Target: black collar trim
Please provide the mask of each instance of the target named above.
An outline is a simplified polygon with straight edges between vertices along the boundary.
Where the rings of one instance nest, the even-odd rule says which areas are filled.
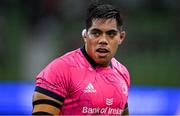
[[[83,54],[88,61],[92,66],[94,68],[99,65],[87,54],[87,53],[85,49],[85,46],[82,46],[80,49]]]

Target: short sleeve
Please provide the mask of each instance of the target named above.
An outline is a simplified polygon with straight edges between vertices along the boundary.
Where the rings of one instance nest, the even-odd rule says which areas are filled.
[[[115,59],[115,58],[112,59],[113,65],[119,73],[119,75],[120,73],[126,82],[129,89],[130,87],[130,75],[126,67]]]
[[[64,99],[67,95],[68,87],[68,66],[60,59],[56,59],[53,61],[48,65],[37,75],[36,80],[36,87],[40,87],[51,92],[63,97]]]
[[[129,89],[130,87],[130,75],[126,67],[122,65],[120,66],[122,66],[124,78],[127,83],[128,87]]]

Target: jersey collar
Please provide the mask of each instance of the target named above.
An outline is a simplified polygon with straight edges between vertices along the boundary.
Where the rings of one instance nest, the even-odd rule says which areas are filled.
[[[87,60],[92,66],[94,68],[99,65],[87,54],[87,53],[85,49],[85,46],[82,46],[80,49],[83,54]]]

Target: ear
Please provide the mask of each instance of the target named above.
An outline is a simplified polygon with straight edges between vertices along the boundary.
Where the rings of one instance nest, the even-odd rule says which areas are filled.
[[[125,31],[121,31],[120,33],[120,37],[118,43],[120,45],[122,43],[126,36],[126,32]]]
[[[82,32],[82,37],[85,43],[86,43],[86,36],[87,32],[86,29],[83,29]]]
[[[83,29],[82,32],[82,37],[85,38],[86,38],[86,29]]]

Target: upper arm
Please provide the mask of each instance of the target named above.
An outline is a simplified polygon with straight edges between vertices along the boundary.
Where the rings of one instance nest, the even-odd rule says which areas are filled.
[[[33,95],[33,109],[32,114],[42,114],[40,115],[51,114],[58,115],[60,112],[62,105],[64,101],[64,98],[60,96],[59,95],[52,92],[48,90],[38,87],[37,86]]]
[[[67,96],[68,81],[68,77],[66,69],[67,66],[62,63],[63,62],[54,61],[51,63],[37,75],[36,80],[36,87],[33,96],[33,114],[59,114],[64,101],[66,94]]]

